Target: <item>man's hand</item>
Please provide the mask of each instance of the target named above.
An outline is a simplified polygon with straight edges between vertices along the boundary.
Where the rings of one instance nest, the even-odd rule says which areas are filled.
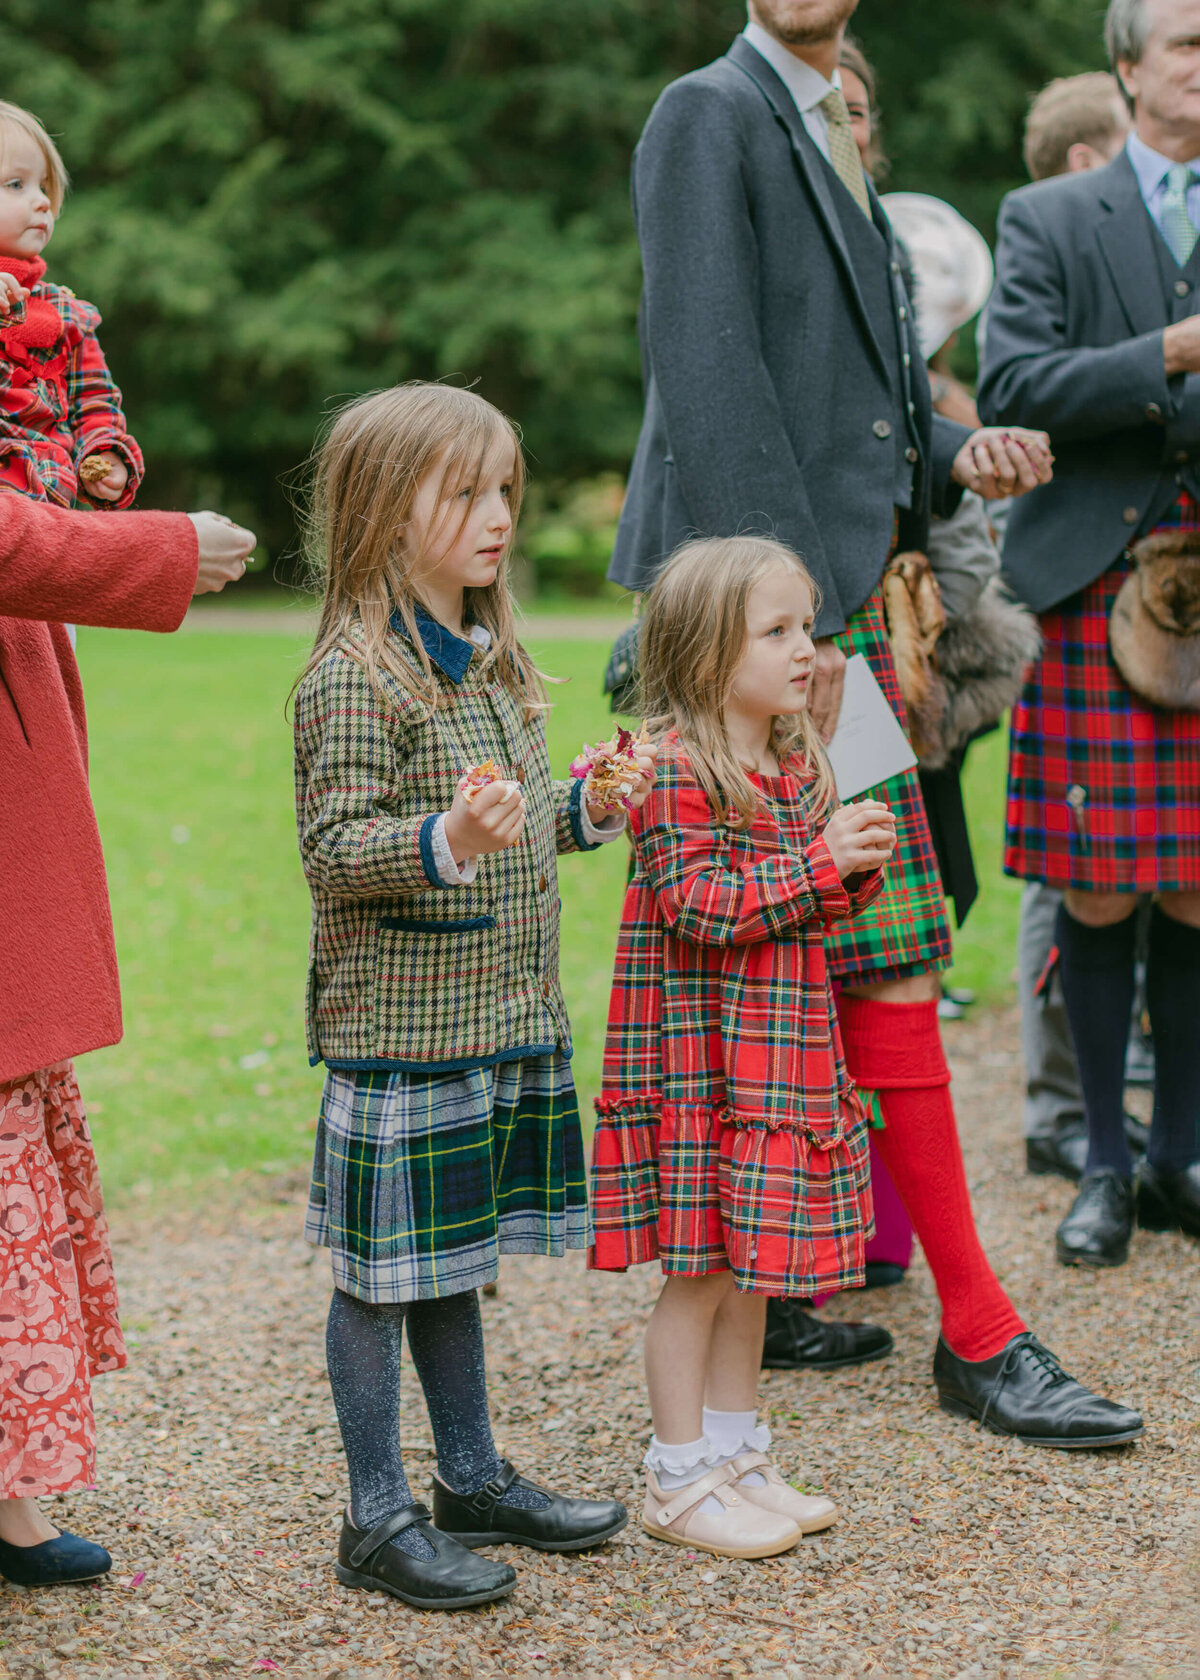
[[[1200,315],[1192,315],[1165,328],[1163,334],[1163,349],[1165,373],[1168,378],[1181,373],[1200,372]]]
[[[870,873],[886,864],[896,843],[895,817],[888,806],[876,799],[865,799],[855,803],[840,806],[830,818],[822,834],[842,881],[858,874]]]
[[[460,785],[451,808],[446,815],[445,834],[453,856],[460,865],[468,858],[499,851],[514,845],[521,837],[526,821],[526,806],[519,784],[510,780],[490,783],[475,791],[470,802],[465,798],[465,786]]]
[[[82,464],[79,480],[81,491],[90,498],[111,502],[119,500],[125,489],[128,481],[128,471],[124,463],[113,451],[106,450],[89,455]]]
[[[10,272],[0,271],[0,317],[5,317],[31,293],[23,287]]]
[[[815,641],[816,654],[809,693],[809,710],[822,742],[828,746],[836,729],[842,701],[846,656],[830,638],[822,638]]]
[[[221,591],[227,583],[239,580],[245,573],[247,559],[257,545],[257,537],[224,516],[206,511],[188,515],[195,527],[199,543],[199,565],[193,596]]]
[[[988,500],[1020,496],[1052,479],[1053,461],[1048,434],[1021,427],[989,427],[975,431],[959,451],[953,463],[952,476],[955,482]]]

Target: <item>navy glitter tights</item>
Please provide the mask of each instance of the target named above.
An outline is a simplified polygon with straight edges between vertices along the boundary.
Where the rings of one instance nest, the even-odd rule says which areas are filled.
[[[489,1422],[481,1317],[475,1290],[439,1299],[397,1304],[370,1304],[335,1289],[331,1303],[326,1332],[327,1365],[346,1456],[351,1495],[351,1517],[356,1528],[366,1531],[415,1500],[405,1473],[400,1443],[399,1404],[402,1338],[406,1321],[410,1351],[424,1394],[435,1441],[439,1477],[456,1492],[471,1493],[483,1487],[501,1468]],[[424,1537],[410,1527],[390,1542],[414,1557],[433,1557],[433,1549]],[[544,1496],[515,1486],[506,1493],[503,1503],[538,1508],[548,1503]]]

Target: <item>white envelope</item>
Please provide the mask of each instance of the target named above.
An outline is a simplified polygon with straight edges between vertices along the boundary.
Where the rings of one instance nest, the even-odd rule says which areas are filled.
[[[856,654],[847,661],[841,711],[832,741],[827,749],[840,799],[846,801],[916,765],[917,759],[864,655]]]

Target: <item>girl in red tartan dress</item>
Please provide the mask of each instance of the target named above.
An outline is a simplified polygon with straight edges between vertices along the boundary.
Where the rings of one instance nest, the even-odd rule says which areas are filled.
[[[804,1497],[785,1483],[764,1455],[769,1433],[756,1422],[756,1395],[767,1297],[862,1286],[864,1239],[871,1227],[865,1112],[846,1073],[823,946],[826,925],[866,906],[878,893],[896,834],[892,814],[876,800],[837,808],[831,774],[805,706],[813,659],[814,586],[795,553],[763,538],[691,542],[672,556],[650,593],[641,642],[642,676],[652,732],[662,736],[657,786],[630,822],[636,858],[622,917],[593,1153],[594,1268],[614,1270],[657,1258],[666,1276],[646,1332],[645,1359],[654,1433],[647,1456],[646,1530],[664,1540],[725,1556],[769,1557],[837,1519],[831,1501]]]

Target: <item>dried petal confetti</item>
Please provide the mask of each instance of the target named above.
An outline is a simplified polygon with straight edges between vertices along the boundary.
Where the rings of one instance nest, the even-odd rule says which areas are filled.
[[[459,784],[467,803],[471,803],[482,788],[506,779],[498,766],[489,758],[477,765],[469,767],[464,773]]]
[[[611,813],[631,810],[630,797],[637,785],[640,775],[635,748],[649,745],[649,737],[644,725],[636,742],[631,731],[619,727],[614,739],[591,746],[585,744],[582,752],[571,762],[570,773],[573,778],[583,780],[585,795],[589,803]]]

